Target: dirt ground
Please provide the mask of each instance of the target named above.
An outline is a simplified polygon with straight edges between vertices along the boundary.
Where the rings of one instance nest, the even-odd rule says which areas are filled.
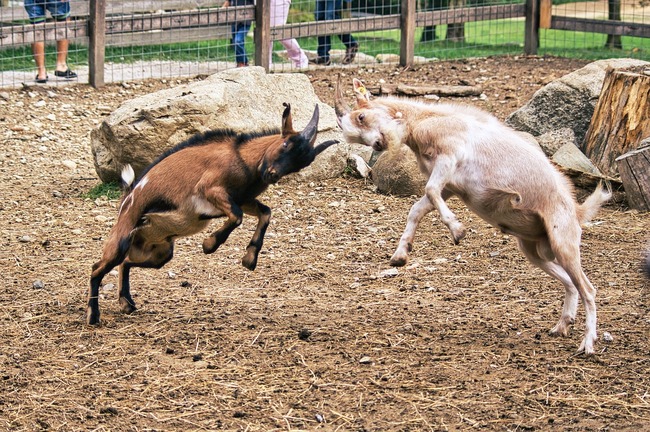
[[[82,85],[45,89],[36,87],[0,92],[0,264],[4,289],[0,291],[0,429],[16,431],[53,430],[61,431],[288,430],[365,431],[485,430],[640,431],[650,426],[650,284],[639,271],[642,252],[650,238],[650,218],[617,204],[608,205],[583,232],[582,265],[598,290],[599,338],[596,356],[575,355],[585,326],[582,306],[571,336],[554,339],[547,334],[559,317],[563,293],[559,284],[524,261],[513,239],[492,228],[452,200],[451,206],[469,229],[468,237],[456,247],[436,214],[420,226],[409,264],[393,273],[388,263],[415,197],[399,198],[378,194],[369,181],[347,178],[300,184],[290,179],[270,188],[262,198],[275,211],[257,269],[250,273],[239,264],[255,225],[249,218],[214,255],[204,256],[200,249],[203,235],[178,240],[175,258],[162,270],[133,270],[132,287],[139,310],[128,317],[118,311],[115,273],[107,277],[101,292],[102,326],[95,328],[83,324],[90,266],[99,259],[102,244],[115,219],[117,201],[83,197],[97,184],[89,145],[89,131],[124,100],[184,81],[146,81],[95,89]],[[511,57],[436,63],[407,70],[394,68],[358,71],[367,84],[390,83],[482,84],[487,98],[462,99],[504,117],[526,102],[544,84],[586,63],[566,59]],[[318,96],[331,105],[336,68],[309,72]]]

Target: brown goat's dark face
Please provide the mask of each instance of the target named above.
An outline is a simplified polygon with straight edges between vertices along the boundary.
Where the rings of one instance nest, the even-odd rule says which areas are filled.
[[[298,171],[310,165],[314,160],[316,156],[331,145],[337,143],[337,141],[329,141],[320,145],[315,148],[314,145],[316,141],[319,116],[319,108],[316,104],[312,119],[301,133],[294,132],[291,125],[290,104],[285,104],[286,108],[283,117],[282,143],[269,149],[266,154],[261,167],[261,175],[264,182],[270,184],[275,183],[284,176]]]

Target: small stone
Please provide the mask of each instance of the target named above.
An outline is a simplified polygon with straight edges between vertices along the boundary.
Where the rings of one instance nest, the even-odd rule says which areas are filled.
[[[31,242],[31,237],[27,235],[26,235],[19,237],[19,242],[23,243],[27,243]]]
[[[108,217],[101,215],[97,215],[96,217],[95,215],[95,220],[102,223],[107,221],[108,219]]]
[[[37,108],[41,108],[45,106],[46,106],[46,104],[45,100],[40,100],[33,104]]]
[[[363,356],[359,361],[359,363],[364,364],[368,364],[372,363],[372,359],[368,356]]]
[[[604,342],[609,342],[607,343],[613,342],[613,337],[609,332],[605,332],[602,334],[602,338]]]
[[[64,160],[60,163],[62,163],[62,165],[71,170],[75,170],[77,168],[77,164],[74,161],[70,160]]]
[[[393,277],[398,275],[399,273],[398,269],[394,268],[390,268],[385,270],[384,270],[379,273],[379,277],[385,278],[388,277]]]
[[[39,280],[37,280],[33,282],[33,286],[32,284],[33,289],[42,289],[44,288],[44,284],[43,281]]]

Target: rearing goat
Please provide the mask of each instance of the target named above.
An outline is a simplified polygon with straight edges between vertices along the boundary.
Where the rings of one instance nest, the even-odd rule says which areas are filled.
[[[98,297],[102,278],[115,267],[119,265],[119,302],[124,313],[131,313],[137,308],[130,294],[129,272],[132,267],[160,268],[172,259],[175,238],[196,234],[206,228],[211,219],[223,217],[227,218],[222,226],[203,241],[203,250],[205,254],[213,253],[242,222],[243,213],[259,218],[257,227],[242,259],[242,266],[254,271],[271,215],[271,209],[255,198],[285,175],[299,171],[312,163],[317,155],[338,141],[327,141],[315,147],[319,117],[318,104],[310,121],[303,131],[299,133],[293,130],[290,104],[284,103],[281,132],[269,131],[252,134],[238,134],[229,130],[220,130],[197,135],[168,151],[146,169],[135,183],[133,169],[128,165],[123,171],[122,176],[126,187],[119,211],[118,218],[104,246],[102,259],[93,265],[88,300],[87,323],[98,324],[100,316]]]
[[[578,350],[592,355],[597,337],[595,296],[596,291],[582,270],[580,258],[581,224],[591,219],[611,194],[600,186],[581,205],[576,202],[572,185],[550,162],[540,149],[530,144],[517,133],[486,112],[471,107],[447,104],[428,104],[387,97],[370,100],[369,93],[359,80],[353,79],[357,105],[352,111],[343,100],[340,84],[336,90],[336,110],[340,126],[348,142],[368,145],[379,151],[406,145],[415,153],[420,169],[428,178],[424,196],[410,209],[405,230],[390,261],[392,266],[403,266],[411,249],[416,229],[422,218],[434,209],[439,211],[442,222],[448,227],[456,245],[465,235],[465,229],[444,201],[456,195],[476,214],[495,227],[516,237],[521,250],[529,261],[560,281],[565,286],[565,298],[561,318],[550,334],[566,335],[576,315],[579,295],[586,309],[586,332]]]

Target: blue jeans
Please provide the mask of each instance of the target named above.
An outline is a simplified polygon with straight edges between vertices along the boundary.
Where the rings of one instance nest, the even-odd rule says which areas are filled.
[[[315,17],[316,21],[321,21],[337,19],[341,19],[342,0],[316,0],[315,9]],[[317,53],[319,57],[328,59],[331,46],[331,36],[318,36],[318,44]],[[350,34],[336,35],[347,48],[357,44],[355,38]]]
[[[29,17],[30,23],[38,23],[46,21],[46,10],[50,12],[51,16],[58,21],[64,20],[68,18],[70,14],[70,4],[68,0],[24,0],[24,7]]]
[[[247,22],[243,22],[235,23],[231,25],[231,29],[233,38],[233,43],[235,51],[235,57],[237,64],[242,63],[248,65],[248,59],[245,48],[245,39],[253,23],[249,21]]]

